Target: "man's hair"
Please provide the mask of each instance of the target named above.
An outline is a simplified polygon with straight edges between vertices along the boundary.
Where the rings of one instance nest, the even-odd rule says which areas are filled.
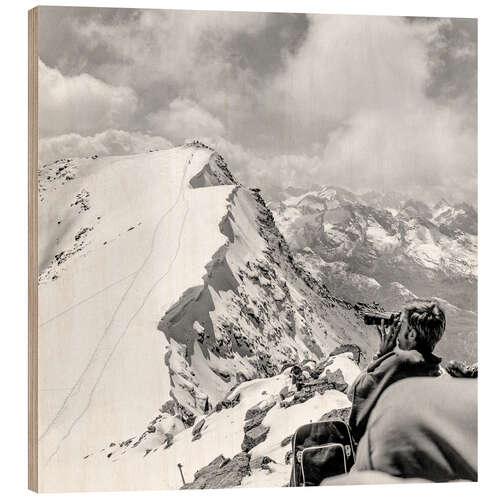
[[[442,337],[446,326],[446,320],[444,312],[440,306],[434,301],[423,300],[410,303],[404,309],[407,315],[408,322],[409,326],[417,332],[417,348],[421,350],[432,352],[439,341]]]

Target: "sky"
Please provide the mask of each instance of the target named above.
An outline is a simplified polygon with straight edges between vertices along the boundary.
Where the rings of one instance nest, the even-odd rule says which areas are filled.
[[[63,157],[136,153],[158,148],[163,149],[196,138],[214,147],[228,161],[230,169],[243,184],[268,190],[323,185],[341,186],[356,191],[397,191],[433,204],[443,197],[451,202],[466,202],[477,206],[477,21],[469,19],[420,18],[85,8],[42,7],[39,17],[39,154],[42,164]]]

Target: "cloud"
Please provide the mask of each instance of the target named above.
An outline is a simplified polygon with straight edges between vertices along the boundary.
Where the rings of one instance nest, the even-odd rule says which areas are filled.
[[[199,104],[223,123],[233,139],[235,135],[253,134],[246,124],[259,99],[259,87],[265,84],[265,74],[279,70],[283,45],[288,43],[294,46],[304,30],[305,17],[285,14],[276,16],[265,13],[255,13],[114,9],[75,9],[67,8],[56,10],[50,8],[42,18],[47,32],[54,24],[62,24],[61,30],[55,36],[42,34],[41,50],[64,74],[77,75],[85,71],[113,86],[126,86],[133,89],[139,97],[139,118],[155,112],[177,98],[189,99]],[[139,120],[138,127],[148,126],[144,121]],[[71,43],[63,44],[63,40],[70,37]]]
[[[439,22],[424,24],[409,24],[401,18],[391,17],[345,16],[328,16],[312,15],[307,38],[295,55],[288,55],[286,69],[276,76],[267,95],[269,103],[279,107],[294,122],[297,129],[307,126],[317,132],[319,128],[324,131],[336,125],[362,109],[396,110],[424,97],[424,92],[429,73],[426,42],[437,33]]]
[[[39,58],[39,124],[41,136],[51,136],[70,131],[85,134],[94,133],[110,128],[119,127],[129,122],[136,110],[138,101],[136,94],[132,89],[122,86],[112,86],[86,73],[68,77],[63,75],[59,70],[46,66],[43,61]]]
[[[284,71],[276,76],[267,93],[267,104],[283,114],[285,140],[295,141],[303,150],[312,152],[313,141],[324,144],[317,176],[324,183],[343,185],[355,190],[374,189],[400,190],[432,200],[444,193],[449,197],[475,202],[476,129],[470,126],[470,107],[461,107],[461,100],[437,99],[428,91],[436,73],[437,66],[442,54],[431,53],[430,48],[435,43],[450,49],[443,37],[443,27],[448,27],[449,20],[433,20],[426,22],[408,22],[400,17],[311,16],[310,28],[306,39],[295,55],[290,55]],[[439,93],[434,87],[434,96]]]
[[[223,135],[225,131],[224,126],[221,121],[192,100],[179,97],[170,102],[169,107],[152,113],[147,116],[146,120],[152,132],[158,134],[174,139],[178,142],[182,142],[186,139],[202,136],[216,136]]]
[[[304,15],[112,9],[69,9],[47,9],[40,19],[48,26],[63,24],[58,32],[42,36],[41,49],[52,67],[43,68],[56,84],[45,84],[46,108],[41,107],[42,135],[77,134],[85,138],[110,129],[137,131],[179,143],[190,137],[207,137],[229,160],[241,181],[255,185],[274,184],[307,186],[314,182],[347,186],[354,190],[387,187],[430,199],[441,196],[475,202],[476,170],[476,88],[477,26],[474,20],[403,18],[399,17]]]
[[[39,163],[44,164],[61,158],[76,157],[86,157],[94,154],[103,155],[120,155],[138,153],[144,152],[153,149],[167,149],[172,147],[172,143],[162,137],[152,136],[137,132],[129,132],[121,130],[115,130],[111,129],[91,136],[83,136],[75,133],[65,134],[54,137],[41,139],[39,142]]]
[[[132,16],[120,22],[103,22],[102,17],[98,16],[73,23],[73,33],[79,41],[89,45],[91,49],[97,47],[105,47],[109,58],[96,64],[95,70],[102,75],[119,82],[144,87],[159,79],[174,82],[184,82],[198,70],[198,66],[210,67],[223,63],[228,52],[225,48],[228,41],[234,36],[243,34],[256,35],[266,26],[268,15],[264,13],[248,13],[199,11],[195,12],[167,10],[136,10]],[[109,67],[114,67],[118,72],[107,73]]]
[[[318,177],[322,182],[335,184],[359,191],[369,190],[400,191],[432,203],[444,196],[453,201],[466,201],[476,204],[477,179],[473,167],[476,161],[477,146],[474,134],[461,125],[461,119],[454,111],[427,103],[416,109],[403,108],[399,111],[363,110],[351,116],[344,126],[331,131],[322,156],[322,167]]]

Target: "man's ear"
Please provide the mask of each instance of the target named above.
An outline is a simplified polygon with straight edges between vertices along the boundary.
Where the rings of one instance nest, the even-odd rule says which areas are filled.
[[[414,329],[410,329],[407,334],[408,340],[416,342],[417,336],[417,334],[415,330]]]

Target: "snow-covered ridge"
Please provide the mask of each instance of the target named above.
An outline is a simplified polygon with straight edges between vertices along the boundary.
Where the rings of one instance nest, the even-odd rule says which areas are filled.
[[[319,360],[341,344],[349,342],[359,343],[365,352],[375,349],[374,341],[351,305],[335,298],[306,271],[296,264],[281,233],[277,230],[271,213],[258,191],[236,186],[229,196],[227,212],[219,224],[220,231],[228,240],[217,251],[207,265],[203,285],[186,290],[176,304],[166,312],[159,324],[159,329],[164,332],[171,346],[167,354],[167,363],[170,369],[173,404],[181,416],[191,413],[195,416],[207,411],[223,398],[229,388],[243,381],[276,374],[284,363],[311,358]]]

